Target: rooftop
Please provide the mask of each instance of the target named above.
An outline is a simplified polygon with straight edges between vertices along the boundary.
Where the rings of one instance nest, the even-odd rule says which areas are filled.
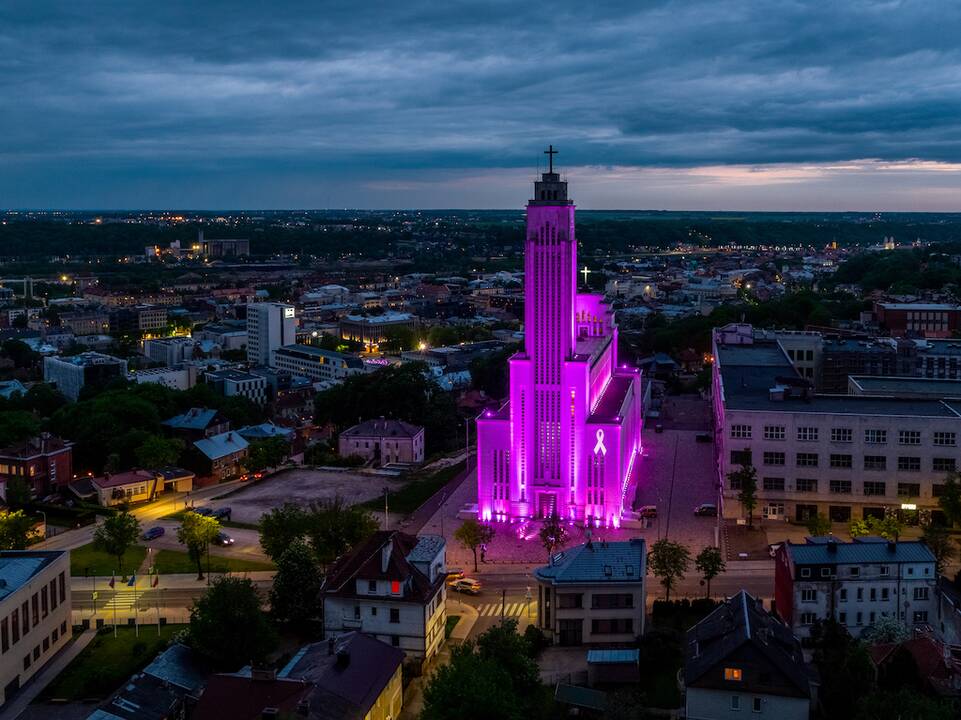
[[[298,343],[283,346],[276,351],[281,353],[296,354],[318,358],[341,360],[349,366],[354,367],[362,367],[363,363],[360,359],[352,355],[322,348],[316,346]]]
[[[939,399],[961,399],[961,380],[933,379],[909,377],[855,376],[849,376],[849,382],[854,384],[864,395],[906,397],[923,397]]]
[[[64,551],[0,551],[0,601],[15,592],[45,567],[64,554]]]
[[[619,418],[625,400],[631,387],[635,375],[614,374],[590,416],[587,422],[602,422],[615,421]]]
[[[96,365],[107,365],[122,364],[126,367],[126,360],[101,353],[90,351],[67,357],[59,356],[46,359],[80,367]]]
[[[237,433],[231,431],[198,440],[193,443],[196,448],[211,460],[218,459],[246,449],[249,443],[241,436]]]
[[[379,418],[365,421],[343,431],[340,435],[350,437],[408,437],[412,438],[423,431],[424,427],[411,424],[403,421],[392,419]]]
[[[643,539],[636,538],[628,541],[616,542],[599,541],[582,544],[559,553],[555,556],[552,564],[535,569],[534,573],[537,578],[555,583],[566,583],[643,582],[646,569],[646,545]]]
[[[795,564],[860,564],[922,562],[935,563],[935,557],[924,543],[917,541],[903,541],[891,543],[881,538],[860,538],[850,542],[839,542],[825,538],[808,538],[805,543],[797,544],[789,542],[784,545],[785,550]]]
[[[204,408],[192,408],[184,414],[175,416],[164,421],[160,424],[174,428],[181,429],[203,430],[214,420],[217,415],[217,410]]]

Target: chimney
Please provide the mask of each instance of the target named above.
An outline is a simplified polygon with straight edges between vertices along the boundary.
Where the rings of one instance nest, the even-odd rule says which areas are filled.
[[[887,544],[888,552],[892,553],[896,552],[896,547],[897,543],[893,540],[889,540]]]
[[[387,569],[388,568],[393,547],[393,539],[391,537],[382,548],[381,569],[381,573],[386,573]]]
[[[827,540],[826,546],[829,553],[837,553],[837,542],[834,538]]]

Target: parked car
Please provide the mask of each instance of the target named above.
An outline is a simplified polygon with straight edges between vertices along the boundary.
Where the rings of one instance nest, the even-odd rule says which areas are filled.
[[[652,519],[657,517],[657,507],[654,505],[646,505],[641,507],[637,510],[637,514],[639,518],[647,518]]]
[[[662,424],[658,423],[659,424],[655,424],[655,432],[658,433],[663,433],[664,428]]]
[[[472,578],[466,578],[466,577],[457,580],[450,585],[451,589],[457,592],[474,595],[479,595],[482,587],[480,581]]]
[[[154,526],[145,531],[142,535],[142,539],[147,541],[155,539],[161,537],[165,534],[165,528],[160,526]]]
[[[199,515],[206,516],[211,516],[215,513],[212,508],[205,506],[197,508],[193,508],[192,511]]]
[[[464,570],[457,568],[452,569],[448,569],[446,580],[449,587],[459,580],[463,579],[465,576]]]
[[[217,545],[224,546],[229,546],[234,544],[235,540],[227,533],[220,531],[213,542]]]
[[[709,516],[716,517],[718,514],[718,509],[716,505],[711,503],[704,503],[695,507],[694,512],[695,516]]]
[[[217,509],[213,511],[212,516],[220,520],[227,519],[225,520],[230,520],[232,512],[231,507],[223,507]]]

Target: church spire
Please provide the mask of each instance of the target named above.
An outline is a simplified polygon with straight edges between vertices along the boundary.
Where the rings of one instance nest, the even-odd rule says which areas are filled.
[[[540,205],[544,206],[557,205],[571,205],[572,203],[567,196],[567,182],[561,180],[559,174],[553,171],[553,157],[560,152],[555,150],[552,144],[543,152],[549,157],[549,171],[541,174],[541,179],[534,182],[534,195],[528,204],[535,206]]]

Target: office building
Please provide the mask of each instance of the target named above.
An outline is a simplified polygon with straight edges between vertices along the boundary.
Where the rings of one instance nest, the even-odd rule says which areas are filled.
[[[416,317],[408,313],[389,311],[379,315],[346,315],[339,322],[340,338],[362,343],[367,351],[376,351],[380,343],[386,340],[399,331],[412,331],[416,329],[417,323]]]
[[[778,342],[756,339],[748,326],[727,326],[714,331],[713,399],[715,420],[715,448],[724,517],[745,517],[737,497],[739,490],[728,476],[745,465],[756,468],[758,509],[763,519],[805,521],[820,513],[837,522],[901,511],[909,522],[917,519],[919,510],[937,512],[937,497],[946,475],[957,470],[957,450],[961,429],[961,402],[934,398],[857,395],[823,395],[815,393],[809,381],[800,377]]]
[[[881,618],[894,617],[909,628],[935,622],[937,615],[937,578],[934,555],[926,545],[917,541],[895,542],[876,537],[863,537],[850,542],[840,542],[832,537],[817,537],[800,544],[788,542],[781,545],[775,555],[775,598],[778,613],[801,640],[811,637],[812,626],[818,621],[832,618],[842,625],[855,637],[859,637],[865,629]]]
[[[293,344],[296,339],[296,327],[295,310],[294,306],[278,303],[256,303],[247,305],[247,361],[254,365],[269,365],[274,351],[283,346]]]
[[[321,348],[316,346],[300,344],[290,344],[274,350],[271,367],[295,375],[306,377],[315,382],[341,380],[352,375],[365,373],[364,364],[361,359],[355,356]]]
[[[874,314],[880,328],[889,334],[896,337],[908,336],[936,338],[950,338],[953,332],[961,329],[961,305],[938,303],[907,303],[875,302],[874,307]]]
[[[634,539],[624,542],[591,542],[567,549],[556,555],[549,565],[538,568],[533,573],[537,586],[537,624],[556,644],[565,645],[631,643],[644,632],[646,605],[646,548],[644,539]]]
[[[44,381],[53,384],[69,401],[76,401],[79,397],[81,389],[85,386],[107,384],[112,380],[125,377],[127,369],[126,360],[95,352],[85,352],[75,356],[63,357],[45,357],[43,363]]]
[[[444,538],[432,535],[413,536],[397,531],[378,531],[336,561],[327,574],[322,587],[323,614],[326,635],[335,637],[353,631],[363,632],[402,650],[410,657],[426,660],[435,655],[444,640],[446,621],[446,559]]]
[[[527,205],[525,252],[525,348],[509,359],[509,402],[496,411],[486,411],[477,418],[478,514],[483,521],[555,516],[595,525],[618,526],[634,495],[641,454],[641,395],[640,370],[618,362],[618,332],[613,313],[602,296],[577,292],[577,248],[573,202],[567,196],[567,184],[552,169],[535,182],[534,197]]]
[[[65,551],[1,551],[0,556],[0,685],[3,689],[0,701],[3,705],[53,658],[70,641],[71,603],[70,553]]]
[[[267,379],[263,376],[239,370],[229,368],[205,373],[204,377],[205,383],[213,387],[217,392],[225,397],[232,397],[239,396],[244,397],[261,406],[265,405],[267,401]]]

